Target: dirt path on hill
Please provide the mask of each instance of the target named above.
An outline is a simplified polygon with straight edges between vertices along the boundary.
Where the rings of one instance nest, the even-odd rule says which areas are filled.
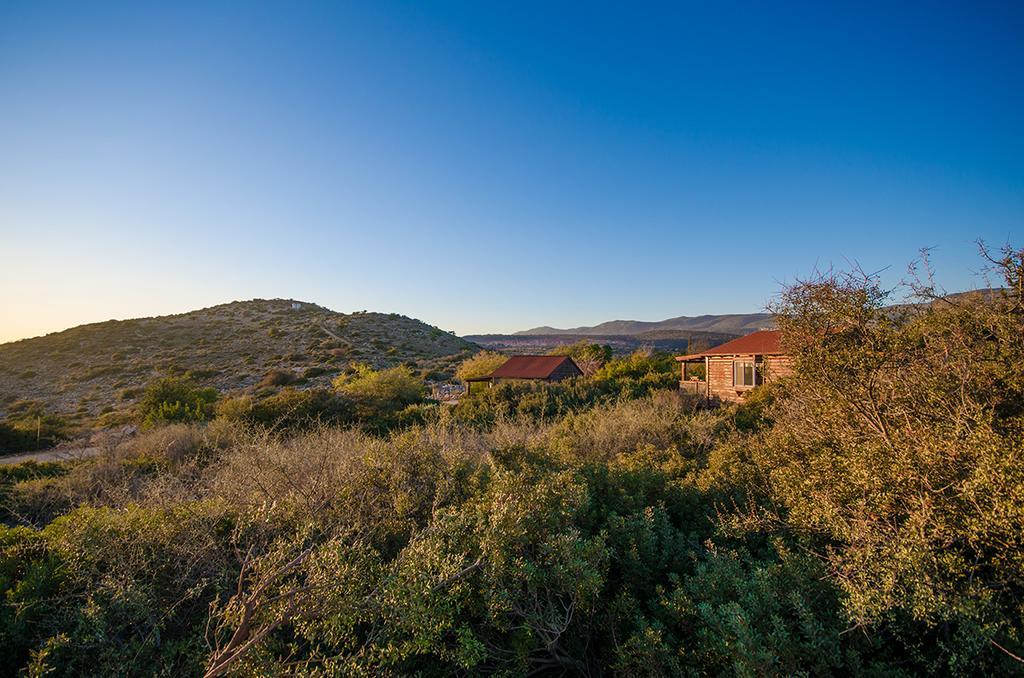
[[[27,461],[44,462],[54,462],[67,461],[94,456],[100,452],[100,447],[84,447],[83,448],[53,449],[30,453],[20,454],[0,457],[0,465],[10,465],[22,463]]]

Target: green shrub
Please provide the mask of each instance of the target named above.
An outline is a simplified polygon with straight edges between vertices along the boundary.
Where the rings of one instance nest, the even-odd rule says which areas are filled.
[[[886,632],[904,646],[921,670],[932,673],[1006,673],[1014,663],[999,646],[1019,656],[1024,648],[1024,492],[1022,417],[1024,407],[1024,301],[1020,282],[1024,273],[1024,251],[1007,250],[994,261],[1007,289],[971,302],[943,302],[895,310],[886,307],[886,294],[876,280],[858,275],[827,275],[789,287],[780,303],[779,327],[794,359],[795,375],[767,412],[772,424],[752,451],[767,485],[761,511],[791,531],[805,536],[805,547],[822,553],[842,594],[843,612],[853,625]]]
[[[426,394],[425,384],[405,365],[382,370],[375,370],[365,365],[358,365],[353,374],[339,376],[333,383],[338,392],[355,405],[356,416],[368,426],[376,430],[385,430],[396,423],[395,419],[397,414],[409,406],[422,402]]]
[[[5,673],[11,675],[28,664],[33,652],[49,634],[58,634],[60,626],[59,620],[65,608],[61,599],[63,578],[60,572],[61,561],[49,551],[45,539],[37,531],[22,527],[11,528],[0,526],[0,652],[4,658]]]
[[[136,406],[139,418],[147,427],[163,423],[205,421],[212,416],[218,396],[216,389],[199,387],[192,379],[180,377],[167,377],[151,383],[146,389]]]
[[[19,464],[0,465],[0,485],[9,484],[40,478],[58,477],[66,474],[68,469],[66,464],[55,462],[38,462],[30,460]]]
[[[9,643],[4,656],[23,656],[33,651],[32,668],[38,675],[58,671],[67,675],[118,675],[150,672],[156,665],[169,674],[195,674],[202,665],[204,652],[204,616],[216,594],[230,587],[229,552],[212,537],[222,530],[222,516],[201,504],[170,510],[132,508],[122,511],[80,508],[31,537],[16,560],[24,568],[9,580],[3,612],[17,610],[29,602],[32,616],[27,631],[3,638]]]
[[[242,396],[226,399],[217,404],[217,418],[282,429],[307,428],[316,424],[343,424],[352,421],[354,415],[352,405],[345,399],[327,389],[313,389],[299,390],[292,388],[286,388],[270,396],[262,399],[249,396]]]
[[[17,428],[6,422],[0,422],[0,452],[8,453],[25,451],[37,449],[39,447],[34,432]]]
[[[782,548],[773,560],[759,561],[747,555],[721,550],[711,551],[689,579],[666,599],[664,620],[674,628],[694,628],[693,640],[685,648],[684,661],[695,671],[742,676],[785,675],[823,675],[856,673],[864,670],[861,657],[871,654],[871,644],[859,635],[845,635],[837,592],[828,584],[820,562],[812,557],[793,554]],[[892,674],[896,668],[875,665],[874,671]]]

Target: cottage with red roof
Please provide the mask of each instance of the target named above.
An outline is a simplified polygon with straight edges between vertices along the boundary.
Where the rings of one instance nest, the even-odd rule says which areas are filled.
[[[488,376],[472,378],[467,380],[467,387],[471,387],[472,383],[479,382],[489,382],[493,385],[502,381],[511,381],[524,380],[554,382],[575,377],[582,376],[582,372],[570,356],[532,355],[519,355],[511,357],[503,364]]]
[[[781,349],[778,330],[761,330],[725,343],[704,352],[675,357],[681,364],[681,389],[693,392],[713,400],[732,402],[741,402],[752,389],[761,384],[792,373],[792,359]],[[705,380],[687,376],[687,365],[701,362],[705,364]]]

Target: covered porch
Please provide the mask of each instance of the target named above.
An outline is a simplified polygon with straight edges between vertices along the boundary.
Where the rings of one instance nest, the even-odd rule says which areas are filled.
[[[680,391],[692,393],[703,398],[707,398],[709,394],[707,378],[709,366],[707,356],[696,354],[675,357],[681,366]],[[693,368],[697,366],[703,367],[703,370]]]
[[[488,388],[493,384],[493,380],[491,376],[487,376],[475,377],[469,378],[465,380],[465,392],[467,395],[474,392],[474,385],[479,384],[486,384]]]

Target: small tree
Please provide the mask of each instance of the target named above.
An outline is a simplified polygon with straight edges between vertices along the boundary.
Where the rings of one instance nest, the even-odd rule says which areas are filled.
[[[987,257],[1007,286],[973,299],[960,300],[934,295],[932,303],[894,309],[876,278],[859,272],[842,275],[825,274],[785,289],[777,311],[783,342],[794,359],[795,378],[771,411],[775,424],[766,435],[764,449],[753,448],[768,482],[775,517],[826,563],[842,593],[845,610],[852,624],[867,627],[896,622],[893,630],[910,644],[922,644],[921,627],[936,628],[933,671],[977,670],[984,658],[1018,658],[1022,653],[1021,602],[1024,597],[1024,473],[1021,468],[1021,414],[1024,410],[1024,309],[1019,281],[1024,270],[1024,251],[1009,250]]]
[[[487,376],[507,361],[508,357],[498,352],[488,351],[482,351],[462,361],[456,371],[456,377],[463,382],[467,381],[468,379]]]
[[[357,365],[353,375],[343,375],[334,380],[334,388],[352,400],[365,414],[393,413],[422,401],[427,392],[422,380],[415,375],[412,370],[403,365],[385,370],[376,370],[366,365]]]
[[[595,343],[590,343],[585,340],[580,340],[574,343],[559,346],[549,351],[549,355],[569,355],[586,376],[590,376],[596,372],[612,358],[612,349],[610,345],[603,345]]]
[[[204,421],[212,417],[215,404],[219,395],[215,388],[201,388],[190,379],[179,377],[167,377],[149,384],[138,404],[138,415],[144,425],[150,426],[162,423],[177,422]]]

